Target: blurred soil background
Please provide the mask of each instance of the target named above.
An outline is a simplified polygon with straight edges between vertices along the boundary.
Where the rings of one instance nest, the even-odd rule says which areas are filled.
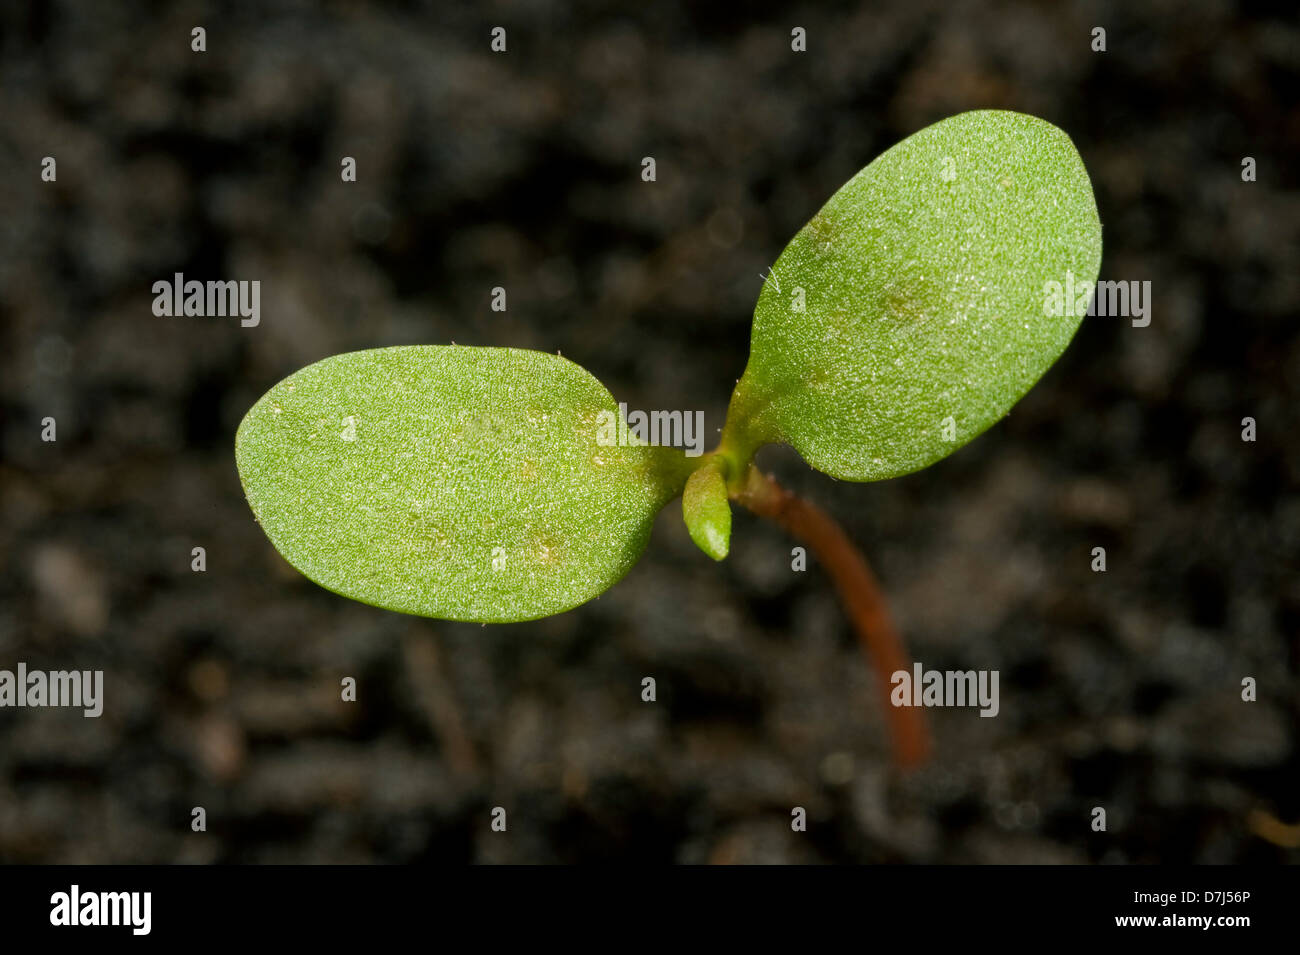
[[[1293,3],[1067,3],[711,4],[121,3],[7,3],[0,15],[0,667],[105,669],[106,709],[97,721],[68,710],[0,710],[0,862],[1292,862],[1300,859],[1300,679],[1300,333],[1300,34]],[[732,558],[716,566],[693,547],[674,503],[661,515],[646,557],[620,585],[579,610],[532,624],[484,627],[411,618],[343,600],[305,581],[276,555],[245,504],[234,465],[233,432],[250,404],[285,374],[341,350],[453,341],[562,351],[635,408],[702,409],[712,434],[747,356],[749,319],[765,271],[791,236],[848,177],[897,140],[948,114],[990,106],[1040,114],[1072,135],[1093,178],[1104,230],[1103,278],[1153,282],[1151,326],[1090,317],[1063,358],[1002,424],[925,473],[873,485],[838,484],[772,448],[762,463],[843,521],[882,577],[912,655],[930,668],[1000,670],[1001,715],[930,710],[938,749],[927,768],[904,777],[891,768],[880,699],[822,567],[790,571],[791,540],[746,514],[737,515]],[[151,284],[180,270],[187,278],[261,280],[262,322],[153,316]],[[342,677],[358,678],[358,703],[339,702]],[[491,27],[507,28],[508,53],[489,51]],[[508,809],[508,833],[489,830],[491,807]],[[41,157],[57,158],[57,183],[40,182]],[[207,573],[190,572],[191,547],[207,548]],[[356,157],[358,182],[340,182],[341,157]],[[640,701],[642,677],[658,679],[659,702]],[[40,441],[42,417],[57,418],[58,442]],[[808,832],[791,832],[793,806],[808,809]],[[1240,702],[1244,676],[1258,680],[1258,702]],[[192,27],[207,29],[207,53],[190,51]],[[1090,830],[1092,807],[1108,810],[1108,832]],[[508,312],[488,308],[496,285],[508,289]],[[1107,573],[1089,570],[1095,546],[1107,548]],[[207,809],[208,832],[190,831],[194,806]],[[791,52],[793,27],[807,29],[807,53]],[[640,180],[643,156],[656,157],[657,182]],[[1258,160],[1258,182],[1242,183],[1244,156]],[[1258,441],[1240,440],[1244,416],[1257,419]],[[1090,49],[1095,26],[1106,28],[1107,52]]]

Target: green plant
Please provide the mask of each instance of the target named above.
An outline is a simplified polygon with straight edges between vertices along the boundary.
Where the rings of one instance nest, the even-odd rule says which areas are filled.
[[[1046,316],[1043,285],[1072,273],[1078,287],[1095,282],[1101,253],[1100,226],[1087,173],[1067,134],[1046,122],[1017,112],[966,112],[926,128],[889,149],[844,185],[791,241],[774,265],[756,304],[749,363],[733,394],[719,447],[693,459],[677,449],[599,439],[620,412],[609,392],[585,370],[559,356],[518,349],[426,346],[386,348],[338,355],[304,368],[273,387],[248,412],[235,438],[238,466],[249,503],[275,548],[308,578],[335,592],[379,607],[457,621],[518,622],[566,611],[598,595],[622,577],[641,555],[657,511],[680,493],[690,537],[714,560],[729,551],[732,501],[774,520],[805,540],[828,568],[883,679],[903,665],[903,654],[866,563],[830,517],[778,487],[752,464],[763,444],[787,442],[813,467],[838,479],[866,482],[908,474],[951,453],[1002,418],[1065,349],[1082,315]],[[894,711],[897,745],[906,760],[924,752],[924,731],[909,712]]]

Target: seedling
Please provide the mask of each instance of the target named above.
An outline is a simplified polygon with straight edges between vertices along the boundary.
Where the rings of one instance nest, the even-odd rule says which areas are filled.
[[[569,610],[604,592],[626,574],[643,552],[657,511],[680,494],[689,536],[715,561],[730,551],[732,501],[773,520],[804,541],[830,573],[887,691],[889,674],[909,667],[867,564],[839,527],[823,512],[781,488],[752,464],[759,447],[788,442],[814,468],[840,480],[873,481],[910,474],[947,456],[1004,417],[1069,344],[1084,311],[1044,309],[1044,285],[1071,276],[1077,289],[1095,283],[1101,252],[1100,225],[1086,169],[1067,135],[1045,121],[1011,111],[963,112],[926,128],[889,149],[845,184],[797,234],[771,268],[756,305],[748,364],[733,393],[719,446],[700,457],[639,441],[610,441],[611,423],[626,425],[611,394],[586,370],[556,355],[520,349],[443,346],[391,347],[337,355],[310,365],[275,385],[247,412],[236,437],[237,463],[248,501],[274,546],[298,570],[328,590],[377,607],[443,619],[492,623],[530,620]],[[928,743],[916,710],[889,708],[899,759],[915,763]]]

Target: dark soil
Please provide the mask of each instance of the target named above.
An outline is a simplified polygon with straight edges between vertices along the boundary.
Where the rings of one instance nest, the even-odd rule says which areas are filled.
[[[806,6],[695,4],[355,5],[121,2],[6,4],[0,15],[0,667],[104,669],[107,703],[99,720],[65,710],[0,709],[0,860],[8,862],[1297,862],[1300,854],[1300,657],[1300,190],[1300,33],[1291,3],[954,4],[941,0]],[[747,355],[749,319],[765,271],[794,232],[855,171],[903,136],[955,112],[988,106],[1036,113],[1070,132],[1093,178],[1105,234],[1104,278],[1152,281],[1152,324],[1090,317],[1063,358],[1002,424],[926,472],[874,485],[841,484],[807,470],[787,448],[765,451],[763,464],[842,520],[881,576],[912,654],[930,668],[999,670],[1001,714],[932,710],[935,757],[910,776],[893,769],[876,686],[821,567],[791,573],[789,539],[749,515],[737,515],[731,559],[715,565],[692,546],[675,504],[663,511],[646,557],[621,584],[581,609],[533,624],[483,627],[406,617],[340,599],[298,576],[272,549],[243,500],[231,443],[240,417],[269,386],[301,366],[346,349],[450,341],[562,351],[633,407],[702,409],[715,429]],[[261,280],[263,323],[154,317],[151,284],[170,275]],[[359,181],[340,182],[340,157],[356,157]],[[508,53],[488,49],[494,25],[508,28]],[[641,677],[657,678],[659,702],[640,701]],[[358,679],[358,703],[338,700],[344,676]],[[57,183],[40,181],[41,157],[57,157]],[[506,314],[488,308],[496,285],[510,290]],[[207,53],[190,51],[190,29],[207,27]],[[790,51],[792,27],[807,28],[808,52]],[[657,158],[657,182],[641,182],[641,157]],[[207,548],[207,572],[190,572],[193,546]],[[490,830],[493,806],[507,808],[508,832]],[[794,806],[808,810],[808,832],[791,831]],[[57,419],[57,443],[39,439],[44,417]],[[1242,678],[1258,681],[1258,701],[1241,702]],[[1107,809],[1107,832],[1092,831],[1092,807]],[[1089,569],[1096,546],[1107,548],[1107,572]],[[1244,156],[1257,160],[1258,181],[1241,181]],[[208,831],[191,832],[191,809],[202,806]],[[1107,29],[1107,52],[1090,49],[1095,26]],[[1240,440],[1245,416],[1257,420],[1257,441]]]

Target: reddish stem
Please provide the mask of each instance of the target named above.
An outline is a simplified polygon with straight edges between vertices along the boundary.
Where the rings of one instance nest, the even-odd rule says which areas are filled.
[[[770,519],[807,545],[829,572],[870,663],[877,675],[893,739],[896,762],[904,768],[921,764],[929,755],[930,739],[926,722],[919,708],[890,705],[891,675],[899,670],[912,671],[900,637],[893,624],[883,594],[863,555],[840,527],[827,513],[780,486],[775,480],[751,466],[745,487],[735,495],[736,500],[758,515]]]

